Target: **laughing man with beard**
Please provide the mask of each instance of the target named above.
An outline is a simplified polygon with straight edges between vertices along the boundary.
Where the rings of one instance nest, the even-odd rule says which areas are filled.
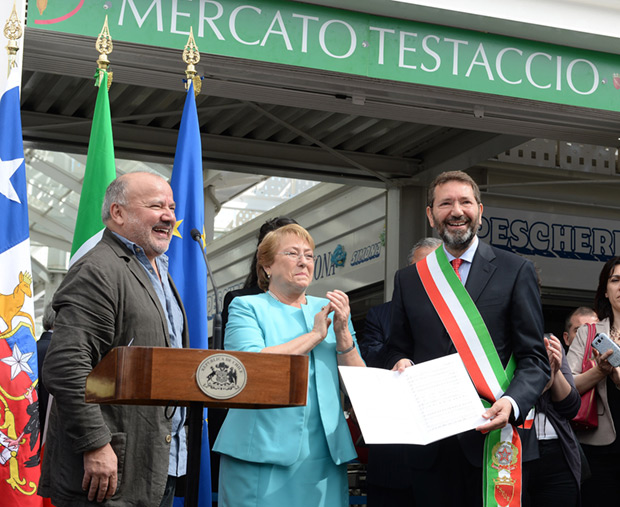
[[[470,176],[460,170],[440,174],[429,187],[426,212],[429,221],[444,243],[432,256],[449,260],[485,324],[490,336],[490,347],[495,349],[504,368],[512,355],[516,361],[516,369],[503,395],[493,402],[484,415],[488,422],[473,430],[424,446],[407,446],[412,468],[402,471],[401,481],[410,485],[411,506],[482,506],[483,448],[485,435],[492,430],[506,427],[510,423],[521,425],[549,380],[550,369],[543,340],[543,318],[536,273],[532,263],[519,256],[480,242],[476,234],[481,224],[483,209],[478,186]],[[420,275],[427,262],[404,268],[396,273],[392,303],[391,330],[388,343],[387,367],[401,372],[412,365],[458,352],[437,311],[428,295]],[[519,430],[522,445],[523,481],[527,481],[527,462],[538,457],[536,432]]]
[[[106,227],[100,242],[72,266],[54,297],[53,304],[56,315],[54,334],[43,365],[43,376],[49,392],[54,396],[38,494],[50,498],[56,507],[70,507],[103,505],[113,507],[127,506],[162,507],[172,506],[177,477],[185,475],[186,460],[185,419],[184,409],[178,408],[167,418],[164,407],[88,404],[84,402],[85,380],[92,369],[112,348],[120,346],[188,347],[187,322],[181,301],[168,272],[167,251],[176,221],[173,195],[169,184],[158,175],[140,172],[120,176],[109,185],[103,202],[102,219]]]

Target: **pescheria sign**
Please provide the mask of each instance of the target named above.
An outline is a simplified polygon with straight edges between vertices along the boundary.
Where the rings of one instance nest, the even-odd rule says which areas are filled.
[[[620,56],[483,33],[280,0],[255,0],[248,2],[233,0],[49,0],[41,2],[40,11],[32,6],[28,13],[28,27],[96,37],[101,29],[105,15],[109,15],[109,29],[114,40],[177,49],[184,47],[191,26],[198,45],[204,53],[324,70],[375,78],[613,111],[620,111]]]

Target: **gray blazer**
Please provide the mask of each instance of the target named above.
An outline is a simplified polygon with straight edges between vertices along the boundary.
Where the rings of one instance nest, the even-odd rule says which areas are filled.
[[[596,387],[598,418],[598,426],[595,430],[587,431],[577,431],[575,432],[580,442],[584,444],[599,446],[611,444],[616,440],[616,432],[614,422],[611,415],[607,394],[607,376],[597,383]],[[584,325],[578,329],[576,336],[569,349],[567,356],[568,362],[574,377],[582,373],[582,364],[588,333],[588,327]],[[596,324],[596,333],[602,333],[610,334],[610,326],[609,319],[604,319]]]
[[[107,228],[101,241],[71,268],[54,297],[53,306],[57,313],[54,334],[43,365],[43,381],[54,398],[50,419],[39,490],[41,496],[50,497],[56,507],[102,505],[95,502],[89,502],[81,486],[83,475],[83,453],[110,443],[117,455],[119,484],[116,494],[104,504],[110,506],[159,506],[168,476],[170,421],[164,416],[164,407],[85,404],[84,399],[85,381],[92,368],[113,348],[121,345],[170,347],[166,316],[152,285],[142,265]],[[188,346],[187,323],[184,312],[183,346]],[[179,304],[183,308],[175,286],[171,283]]]

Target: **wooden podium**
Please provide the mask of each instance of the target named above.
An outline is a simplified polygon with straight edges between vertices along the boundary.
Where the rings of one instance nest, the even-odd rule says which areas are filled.
[[[203,407],[238,408],[271,408],[306,405],[308,374],[308,356],[240,352],[217,350],[181,349],[162,347],[120,347],[112,350],[95,366],[87,378],[85,397],[86,402],[103,404],[166,405],[189,406],[188,465],[185,505],[197,506],[200,456],[202,433]],[[238,363],[245,369],[244,386],[239,392],[223,400],[219,392],[216,398],[204,393],[199,385],[199,381],[204,385],[204,376],[198,372],[209,373],[212,379],[227,368],[224,361],[234,360],[235,368],[228,368],[230,375],[224,375],[224,386],[227,382],[237,390],[242,378]]]

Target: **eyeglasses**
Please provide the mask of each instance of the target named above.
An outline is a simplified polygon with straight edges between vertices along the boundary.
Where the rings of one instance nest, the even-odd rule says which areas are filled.
[[[301,260],[302,258],[307,262],[314,262],[314,258],[313,253],[300,253],[289,251],[286,251],[278,253],[279,255],[283,255],[292,260]]]

